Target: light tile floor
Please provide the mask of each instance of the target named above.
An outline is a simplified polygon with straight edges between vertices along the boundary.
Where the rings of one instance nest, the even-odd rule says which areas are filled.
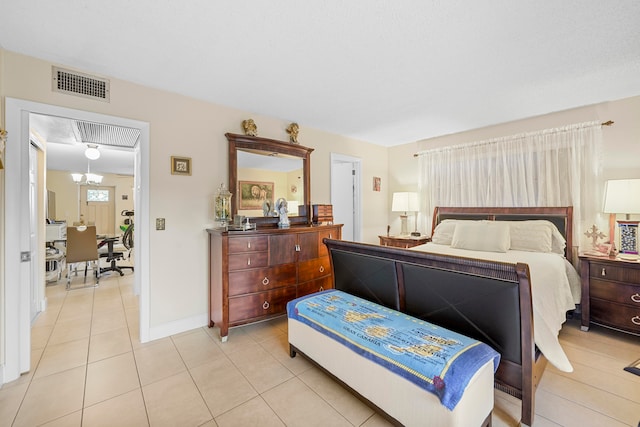
[[[227,343],[220,342],[217,329],[201,328],[144,344],[139,343],[138,301],[132,292],[133,274],[127,273],[122,277],[113,274],[102,277],[100,287],[66,291],[63,282],[47,287],[48,309],[37,318],[32,329],[32,370],[0,390],[0,426],[297,426],[388,426],[388,422],[301,357],[291,359],[288,354],[286,319],[282,317],[266,322],[232,329]],[[575,369],[570,375],[548,366],[537,393],[535,426],[636,426],[640,418],[640,378],[621,369],[640,356],[640,338],[595,327],[588,333],[580,332],[578,322],[569,320],[561,333],[561,340]],[[520,401],[496,390],[493,426],[518,426]]]

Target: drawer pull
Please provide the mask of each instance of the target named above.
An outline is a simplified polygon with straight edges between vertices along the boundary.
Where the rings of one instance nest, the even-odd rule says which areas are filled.
[[[322,274],[325,270],[323,266],[321,265],[319,269],[319,270]]]
[[[247,248],[250,249],[251,249],[251,244],[250,240],[247,244]]]
[[[329,233],[329,239],[332,239],[332,235],[333,234]]]
[[[635,294],[630,297],[633,302],[640,303],[640,294],[637,293]]]
[[[262,279],[262,283],[265,287],[266,286],[268,285],[270,281],[269,281],[268,277],[264,277],[263,281]]]
[[[640,325],[640,316],[634,316],[631,320],[631,322],[635,324],[636,325]]]
[[[606,276],[606,271],[605,267],[602,267],[601,274],[601,276]]]
[[[262,306],[263,309],[266,310],[270,307],[270,305],[268,301],[265,301]]]
[[[251,259],[249,258],[247,258],[247,265],[250,266],[251,264]]]
[[[301,245],[296,244],[295,246],[295,250],[296,252],[300,252],[301,251],[300,246]]]
[[[322,291],[324,291],[324,287],[322,286],[321,285],[319,289],[320,293]]]

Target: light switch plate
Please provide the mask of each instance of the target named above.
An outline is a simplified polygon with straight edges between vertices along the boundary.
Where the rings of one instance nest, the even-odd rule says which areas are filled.
[[[156,230],[165,230],[165,218],[156,218]]]

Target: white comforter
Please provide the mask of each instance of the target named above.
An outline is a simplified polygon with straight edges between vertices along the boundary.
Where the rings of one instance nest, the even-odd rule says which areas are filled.
[[[559,369],[566,372],[572,372],[573,368],[558,340],[558,334],[566,318],[566,312],[575,308],[574,298],[565,266],[566,259],[560,255],[552,253],[526,252],[509,250],[505,253],[474,251],[453,248],[449,246],[430,243],[410,248],[414,250],[452,255],[470,258],[475,258],[513,263],[521,262],[529,265],[532,293],[534,324],[534,337],[535,343],[550,363]]]

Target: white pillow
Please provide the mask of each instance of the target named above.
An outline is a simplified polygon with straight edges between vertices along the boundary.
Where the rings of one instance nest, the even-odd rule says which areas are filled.
[[[432,235],[431,242],[438,244],[447,245],[451,245],[453,236],[457,221],[452,219],[447,219],[440,222],[436,227]]]
[[[566,241],[560,232],[554,224],[547,220],[527,220],[523,221],[508,221],[511,229],[511,249],[515,250],[519,250],[543,252],[551,252],[563,255],[565,254]]]
[[[537,223],[532,223],[528,221],[512,221],[508,223],[510,230],[510,249],[523,251],[542,252],[547,253],[552,252],[552,230],[547,224]]]
[[[507,252],[510,246],[510,228],[505,222],[485,221],[461,221],[456,224],[451,246],[455,248],[480,251],[495,252]]]

